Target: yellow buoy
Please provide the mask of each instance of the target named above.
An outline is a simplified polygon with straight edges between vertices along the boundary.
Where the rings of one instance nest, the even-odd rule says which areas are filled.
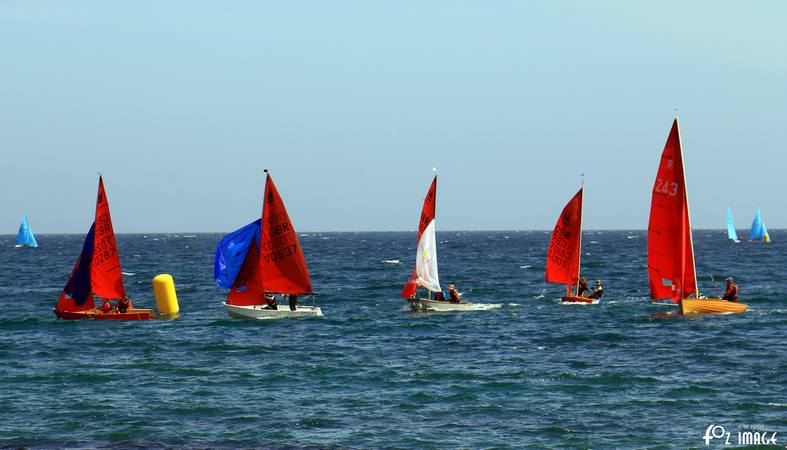
[[[175,289],[173,277],[168,274],[159,274],[153,278],[152,282],[158,310],[161,316],[176,316],[179,312],[179,306]]]

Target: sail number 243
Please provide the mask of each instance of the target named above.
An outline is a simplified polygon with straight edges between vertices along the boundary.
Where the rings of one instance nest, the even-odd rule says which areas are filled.
[[[658,177],[654,188],[654,192],[658,192],[672,196],[676,196],[678,192],[679,184],[676,182],[671,182],[668,180],[664,180]]]

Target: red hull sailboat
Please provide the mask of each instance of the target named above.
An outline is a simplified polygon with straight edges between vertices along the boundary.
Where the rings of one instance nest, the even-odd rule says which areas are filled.
[[[268,306],[265,299],[266,292],[294,296],[313,293],[312,286],[304,255],[297,236],[282,199],[269,173],[266,179],[262,218],[224,237],[218,244],[214,268],[216,282],[222,287],[229,287],[230,291],[224,306],[230,316],[242,318],[265,319],[289,317],[323,316],[319,307],[298,305],[293,309],[281,304],[275,309]]]
[[[565,206],[553,230],[547,255],[545,274],[545,280],[552,283],[565,284],[567,288],[566,295],[562,299],[563,303],[593,304],[598,303],[600,299],[595,299],[579,296],[579,284],[581,253],[582,218],[583,206],[583,186]]]
[[[53,312],[61,319],[134,320],[147,320],[154,316],[151,309],[128,309],[123,313],[114,308],[106,313],[95,306],[94,295],[105,299],[127,299],[122,277],[119,255],[108,203],[102,177],[100,175],[94,222],[86,236],[81,253],[75,264],[68,281],[60,296]]]
[[[725,301],[718,298],[701,298],[697,283],[689,207],[678,121],[677,116],[674,121],[662,154],[656,180],[653,188],[648,233],[648,270],[651,299],[670,299],[679,304],[681,313],[687,314],[698,313],[743,313],[749,308],[743,303]]]

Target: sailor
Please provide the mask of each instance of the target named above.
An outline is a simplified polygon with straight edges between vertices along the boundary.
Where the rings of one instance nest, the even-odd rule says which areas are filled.
[[[453,283],[448,285],[449,300],[448,301],[452,303],[460,303],[460,294],[456,289],[455,285]]]
[[[721,299],[734,302],[737,302],[738,298],[738,289],[737,285],[735,285],[732,277],[728,277],[726,280],[726,290]]]
[[[434,301],[445,301],[445,295],[440,291],[436,292],[435,293]]]
[[[593,293],[587,298],[596,299],[600,299],[603,295],[604,294],[603,289],[602,282],[599,278],[595,282],[594,290]]]
[[[296,311],[298,302],[297,295],[293,294],[289,294],[289,307],[291,311]]]
[[[117,305],[118,312],[122,313],[126,313],[128,310],[133,308],[130,299],[127,295],[123,295],[125,296],[119,300],[118,298]]]
[[[98,309],[104,313],[108,313],[112,311],[113,309],[112,305],[109,299],[103,299],[103,304]]]
[[[578,284],[577,296],[579,297],[586,298],[588,297],[589,293],[585,277],[580,277]]]
[[[273,293],[269,292],[265,292],[266,309],[278,310],[277,305],[276,299]]]

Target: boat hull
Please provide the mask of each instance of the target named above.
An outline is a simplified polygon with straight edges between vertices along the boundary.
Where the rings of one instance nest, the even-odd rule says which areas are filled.
[[[225,309],[230,316],[242,319],[251,319],[264,320],[288,318],[317,317],[324,317],[320,308],[315,306],[297,306],[296,311],[291,311],[287,305],[279,305],[279,309],[273,310],[265,308],[261,305],[255,305],[243,306],[224,303]]]
[[[743,313],[748,310],[748,306],[743,303],[734,302],[723,300],[716,298],[695,299],[683,299],[681,302],[681,312],[684,314],[722,314]]]
[[[427,311],[442,312],[465,311],[470,311],[474,309],[472,303],[466,302],[454,303],[446,301],[441,301],[419,298],[414,299],[408,299],[410,306],[413,311],[420,311],[422,312]]]
[[[561,298],[562,302],[565,304],[570,304],[587,305],[598,304],[601,299],[594,299],[582,297],[570,296],[566,296]]]
[[[154,313],[151,309],[131,309],[124,313],[114,311],[105,313],[97,309],[93,309],[84,311],[62,311],[55,309],[54,312],[58,318],[72,320],[86,319],[101,320],[148,320],[156,317]]]

